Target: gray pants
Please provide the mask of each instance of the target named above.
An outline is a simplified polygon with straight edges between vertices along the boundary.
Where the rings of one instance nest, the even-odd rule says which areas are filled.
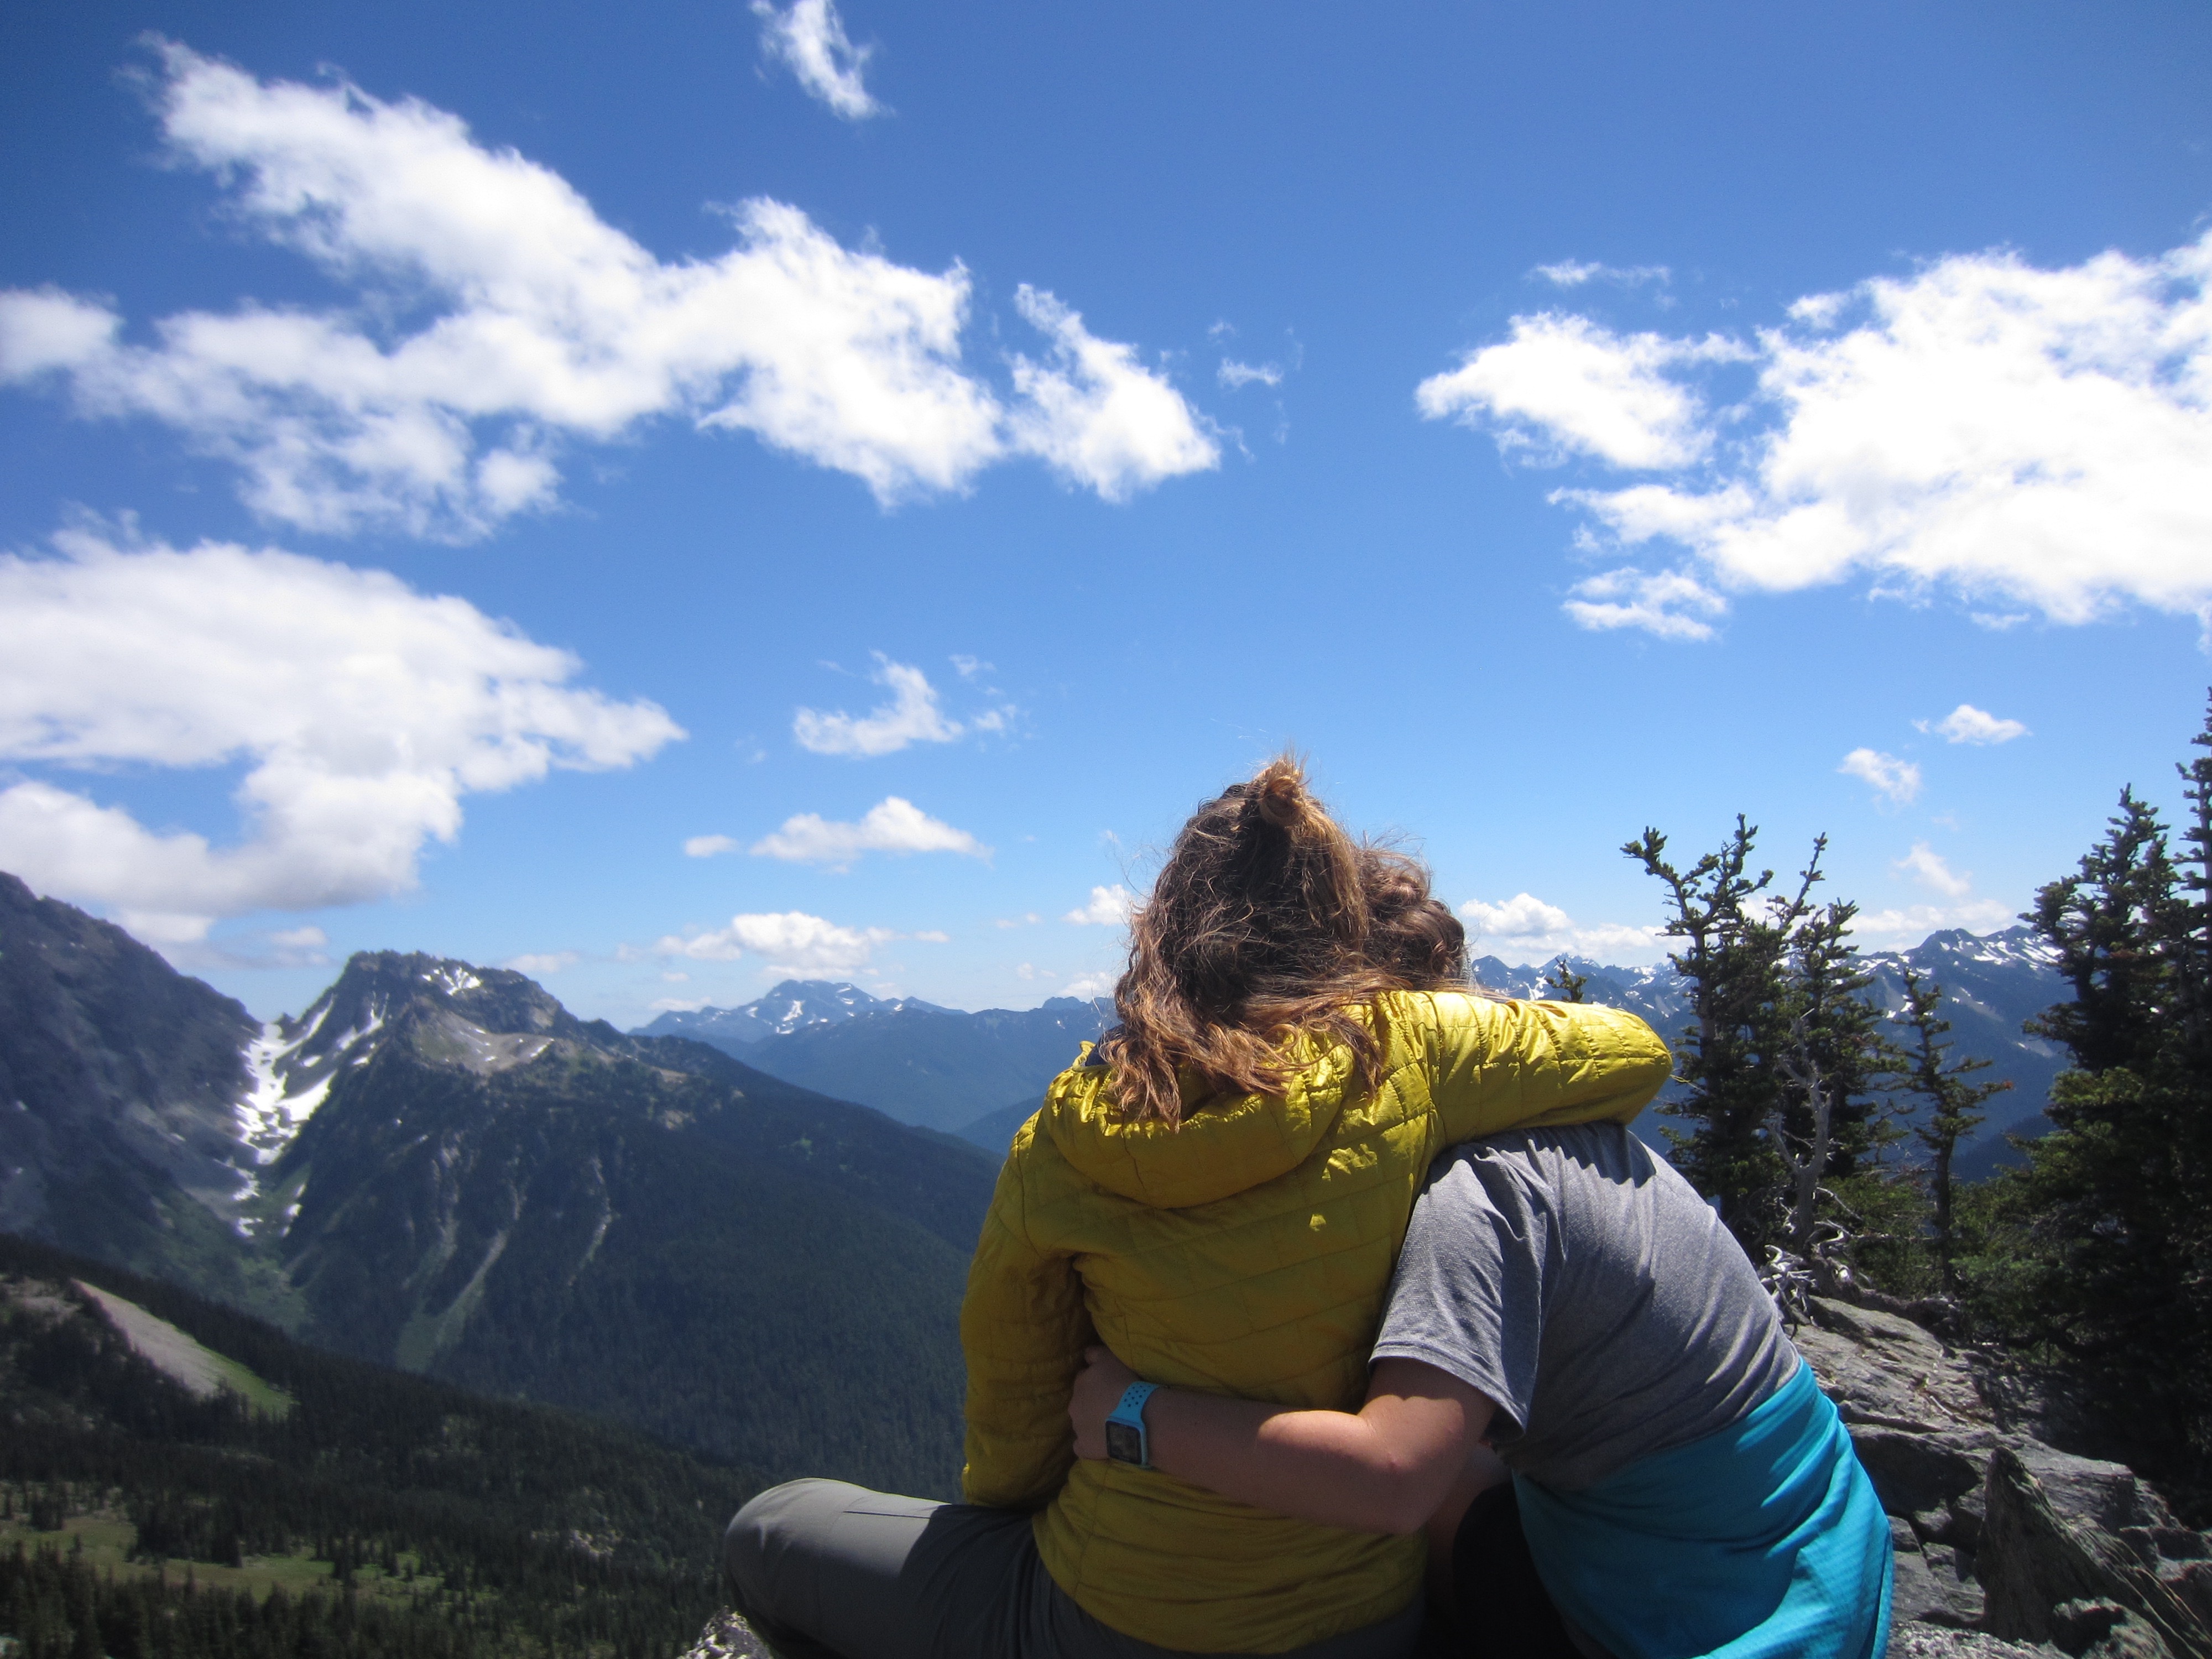
[[[839,1481],[804,1479],[763,1492],[738,1512],[726,1534],[724,1559],[738,1610],[785,1659],[1179,1659],[1178,1653],[1124,1636],[1088,1614],[1054,1582],[1040,1559],[1027,1513],[889,1496]],[[1404,1613],[1381,1623],[1290,1650],[1282,1659],[1407,1659],[1419,1638],[1424,1610],[1418,1598]]]

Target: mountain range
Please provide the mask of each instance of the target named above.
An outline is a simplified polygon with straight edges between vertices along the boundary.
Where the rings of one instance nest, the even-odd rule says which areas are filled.
[[[957,1476],[963,1378],[957,1335],[957,1303],[996,1165],[974,1147],[768,1076],[705,1044],[580,1021],[523,975],[421,955],[359,954],[304,1014],[264,1026],[113,927],[0,877],[0,1210],[9,1229],[185,1285],[262,1315],[315,1345],[503,1395],[521,1395],[599,1414],[714,1457],[781,1474],[832,1473],[879,1486],[949,1495]]]
[[[722,1462],[949,1496],[957,1476],[963,1379],[956,1323],[967,1262],[1006,1144],[1050,1079],[1111,1017],[1107,1003],[1060,998],[1032,1010],[964,1012],[823,981],[787,981],[744,1007],[672,1013],[632,1034],[576,1017],[523,975],[417,953],[361,953],[302,1014],[266,1024],[109,925],[0,876],[0,1228],[184,1285],[267,1318],[318,1346],[486,1392],[588,1411]],[[1945,985],[1960,1053],[1988,1054],[2014,1084],[1960,1165],[1978,1175],[2008,1151],[2002,1132],[2032,1132],[2060,1054],[2020,1033],[2020,1021],[2059,999],[2061,982],[2025,928],[1988,937],[1939,933],[1912,951],[1869,956],[1876,1000],[1896,1010],[1907,963]],[[1671,1036],[1686,1017],[1683,988],[1673,972],[1571,961],[1591,998],[1633,1009]],[[1482,981],[1504,994],[1535,994],[1541,970],[1483,959]]]
[[[911,999],[880,1000],[845,981],[787,981],[740,1007],[665,1012],[636,1035],[692,1037],[790,1082],[872,1106],[902,1121],[950,1131],[998,1154],[1040,1103],[1043,1090],[1085,1040],[1095,1039],[1113,1022],[1109,1001],[1053,999],[1035,1010],[965,1013]],[[1955,1054],[1990,1059],[1989,1076],[2015,1085],[1990,1103],[1985,1124],[1962,1150],[1959,1168],[1973,1179],[2019,1156],[2004,1137],[2040,1133],[2042,1104],[2065,1056],[2054,1044],[2022,1034],[2021,1023],[2069,994],[2039,940],[2025,926],[1984,937],[1957,930],[1936,933],[1912,951],[1867,953],[1870,998],[1893,1017],[1904,1008],[1903,972],[1907,966],[1944,988]],[[1472,964],[1480,984],[1508,996],[1543,996],[1545,976],[1560,964],[1584,976],[1586,998],[1633,1012],[1673,1039],[1690,1017],[1686,988],[1670,966],[1632,969],[1565,955],[1540,966],[1515,966],[1486,956]],[[1656,1146],[1665,1115],[1653,1110],[1637,1126]]]

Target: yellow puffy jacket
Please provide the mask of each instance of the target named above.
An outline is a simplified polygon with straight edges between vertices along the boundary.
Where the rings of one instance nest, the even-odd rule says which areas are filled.
[[[970,1270],[961,1322],[968,1370],[965,1498],[973,1504],[1036,1509],[1035,1534],[1048,1571],[1081,1607],[1115,1629],[1159,1646],[1204,1652],[1274,1652],[1383,1620],[1407,1605],[1421,1580],[1424,1540],[1337,1530],[1254,1510],[1152,1470],[1074,1458],[1066,1407],[1084,1346],[1098,1340],[1148,1381],[1306,1408],[1356,1409],[1364,1395],[1367,1360],[1413,1204],[1431,1161],[1445,1146],[1505,1127],[1631,1119],[1669,1075],[1668,1050],[1640,1019],[1607,1007],[1407,992],[1382,997],[1367,1010],[1384,1047],[1379,1087],[1360,1091],[1343,1046],[1304,1045],[1305,1069],[1285,1097],[1221,1097],[1189,1103],[1179,1130],[1122,1116],[1090,1051],[1051,1085],[1042,1109],[1013,1139]]]

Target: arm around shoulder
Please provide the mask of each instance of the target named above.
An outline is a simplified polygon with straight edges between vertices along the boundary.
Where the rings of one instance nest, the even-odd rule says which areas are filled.
[[[1672,1057],[1666,1045],[1644,1021],[1625,1011],[1599,1005],[1498,1000],[1440,992],[1431,998],[1435,1022],[1430,1036],[1432,1094],[1449,1143],[1512,1127],[1600,1121],[1628,1122],[1655,1097],[1672,1073]]]

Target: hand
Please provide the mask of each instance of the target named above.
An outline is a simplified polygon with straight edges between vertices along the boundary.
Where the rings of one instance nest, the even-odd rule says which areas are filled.
[[[1141,1380],[1102,1345],[1085,1349],[1085,1367],[1073,1382],[1068,1410],[1075,1437],[1074,1450],[1079,1458],[1098,1460],[1107,1457],[1104,1422],[1130,1385]]]

